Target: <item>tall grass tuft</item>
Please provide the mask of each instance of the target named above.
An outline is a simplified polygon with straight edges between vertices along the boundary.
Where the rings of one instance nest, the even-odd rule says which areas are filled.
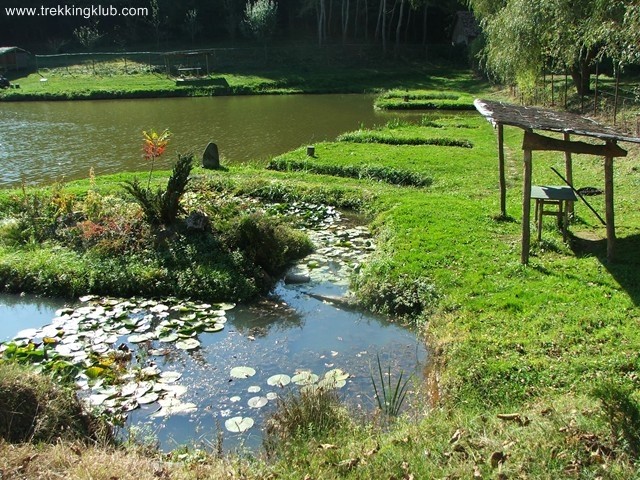
[[[350,420],[347,412],[341,402],[336,390],[325,388],[312,388],[310,389],[303,389],[299,392],[279,399],[276,411],[267,419],[264,444],[267,451],[274,451],[279,445],[298,440],[314,439],[318,440],[325,439],[332,433],[349,424]]]
[[[392,380],[391,373],[391,365],[387,367],[386,376],[383,370],[379,354],[377,354],[377,370],[379,385],[374,375],[373,370],[370,375],[379,409],[388,417],[397,417],[406,397],[411,376],[404,378],[404,372],[401,370],[395,385]]]

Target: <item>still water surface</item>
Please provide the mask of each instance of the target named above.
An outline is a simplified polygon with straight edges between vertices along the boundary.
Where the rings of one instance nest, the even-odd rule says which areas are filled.
[[[154,129],[158,131],[168,128],[173,134],[170,145],[158,166],[168,168],[175,160],[176,154],[193,152],[199,159],[208,142],[217,142],[223,163],[262,161],[302,145],[335,138],[339,134],[359,127],[385,123],[392,115],[374,111],[371,95],[290,95],[286,96],[252,96],[92,101],[1,103],[0,108],[0,186],[18,185],[23,179],[30,184],[39,184],[64,179],[87,178],[92,167],[96,175],[124,171],[144,171],[148,168],[141,156],[142,130]]]

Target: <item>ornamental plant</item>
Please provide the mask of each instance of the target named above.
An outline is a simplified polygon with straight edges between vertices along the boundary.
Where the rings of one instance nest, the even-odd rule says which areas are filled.
[[[150,184],[152,173],[154,168],[155,160],[163,154],[168,144],[171,133],[168,129],[166,129],[160,133],[153,130],[149,132],[143,130],[143,155],[146,160],[151,160],[151,166],[149,174],[147,189],[148,191],[150,188]]]

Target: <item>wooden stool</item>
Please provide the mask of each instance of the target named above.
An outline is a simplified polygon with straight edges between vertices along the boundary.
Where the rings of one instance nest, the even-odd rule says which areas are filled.
[[[576,201],[577,197],[571,187],[565,186],[531,186],[531,198],[536,200],[535,211],[535,215],[537,230],[537,240],[541,241],[542,223],[543,215],[553,215],[557,217],[558,225],[562,230],[563,236],[563,241],[567,242],[567,232],[568,218],[567,203]],[[552,206],[556,208],[547,211],[544,206]]]

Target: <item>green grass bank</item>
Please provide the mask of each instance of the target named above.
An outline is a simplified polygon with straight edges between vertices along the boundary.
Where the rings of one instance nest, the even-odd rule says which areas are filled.
[[[181,82],[178,77],[168,75],[161,69],[140,63],[115,60],[93,62],[86,60],[72,65],[43,69],[10,80],[20,87],[0,90],[0,101],[64,100],[181,97],[224,95],[321,93],[355,93],[372,92],[409,85],[413,88],[451,89],[453,84],[470,92],[484,87],[483,82],[475,79],[466,71],[453,68],[426,67],[420,63],[381,61],[370,67],[352,67],[336,65],[325,65],[313,63],[301,66],[285,66],[279,65],[248,68],[238,68],[226,67],[195,79]]]
[[[167,478],[219,478],[222,472],[230,478],[407,478],[604,478],[619,479],[636,478],[640,441],[640,329],[640,259],[640,211],[636,208],[640,175],[637,149],[618,161],[615,169],[618,263],[607,263],[604,228],[583,204],[576,204],[569,243],[565,245],[552,220],[545,220],[542,242],[533,242],[529,266],[519,264],[522,167],[521,130],[505,128],[508,181],[507,209],[512,218],[500,219],[496,143],[492,127],[478,115],[429,115],[418,126],[397,122],[370,131],[346,133],[339,141],[316,144],[313,159],[301,148],[272,159],[270,171],[248,165],[217,172],[197,172],[208,189],[229,196],[275,201],[309,200],[358,209],[369,216],[378,248],[375,256],[353,281],[360,300],[372,310],[400,315],[422,326],[434,357],[427,384],[415,388],[408,414],[396,421],[380,416],[366,421],[342,419],[341,428],[318,437],[296,436],[272,448],[270,458],[240,456],[221,460],[210,454],[192,452],[185,463],[165,465]],[[601,159],[578,155],[574,157],[574,180],[577,186],[603,186]],[[564,157],[543,153],[534,155],[534,184],[559,184],[550,167],[563,168]],[[84,196],[92,188],[107,196],[123,179],[117,176],[70,184],[64,189]],[[113,459],[121,453],[90,450],[81,457],[85,469],[87,458]],[[153,478],[154,459],[147,456],[136,473],[141,478]],[[21,251],[22,259],[36,255],[43,246],[36,243]],[[60,461],[52,472],[77,472],[71,462]],[[603,197],[592,197],[589,202],[602,212]],[[453,139],[460,144],[437,142],[423,144],[428,139]],[[0,268],[13,258],[4,252],[0,256]],[[29,456],[36,447],[23,446],[20,455]],[[92,478],[110,478],[99,472],[99,460]],[[27,467],[48,479],[36,463]],[[12,452],[8,445],[0,443],[0,452]],[[157,173],[158,182],[167,174]]]

